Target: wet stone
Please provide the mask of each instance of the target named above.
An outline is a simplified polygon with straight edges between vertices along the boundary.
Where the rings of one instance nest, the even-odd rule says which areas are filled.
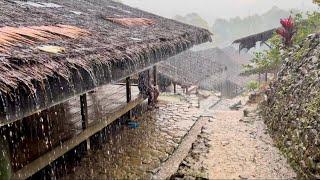
[[[200,159],[202,159],[199,157],[205,157],[208,152],[209,152],[209,147],[205,144],[208,144],[208,134],[202,131],[193,144],[188,154],[180,164],[178,170],[170,179],[208,179],[208,169]]]
[[[75,167],[75,171],[65,176],[63,179],[81,179],[85,178],[96,179],[150,179],[152,174],[156,173],[162,162],[166,161],[172,153],[176,150],[183,138],[188,132],[198,118],[200,113],[196,108],[188,108],[189,104],[187,103],[181,103],[177,104],[173,103],[167,104],[161,103],[158,110],[144,113],[141,117],[136,117],[140,125],[138,129],[131,129],[125,126],[120,127],[116,132],[111,132],[105,135],[109,140],[102,145],[102,148],[91,153],[82,159],[79,166]]]

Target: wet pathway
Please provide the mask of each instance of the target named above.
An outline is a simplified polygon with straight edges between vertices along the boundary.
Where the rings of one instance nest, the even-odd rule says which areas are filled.
[[[80,163],[80,165],[74,168],[72,173],[63,178],[68,179],[149,179],[158,171],[161,164],[166,161],[179,145],[185,136],[199,118],[199,110],[188,103],[180,101],[179,99],[170,99],[171,102],[161,101],[159,104],[159,109],[145,114],[137,119],[140,124],[140,128],[132,129],[124,126],[114,134],[110,134],[109,139],[102,148],[85,157]]]
[[[223,100],[209,112],[213,113],[215,118],[211,120],[193,145],[188,155],[180,165],[179,169],[172,178],[175,179],[201,178],[218,179],[288,179],[296,177],[295,173],[278,150],[274,145],[272,140],[268,134],[265,126],[261,118],[259,118],[255,111],[255,107],[246,107],[250,112],[249,117],[243,117],[243,110],[233,111],[228,109],[229,105],[238,102],[242,97],[231,100]]]
[[[195,95],[188,96],[178,95],[173,96],[167,95],[160,98],[159,109],[144,114],[136,120],[141,124],[139,128],[133,129],[123,126],[114,133],[108,136],[108,140],[99,150],[92,152],[83,159],[78,166],[73,169],[72,173],[63,178],[65,179],[164,179],[171,176],[171,179],[193,179],[197,178],[220,179],[287,179],[296,177],[295,173],[274,145],[266,130],[266,126],[256,113],[256,106],[244,106],[250,112],[248,117],[243,117],[243,109],[236,111],[229,110],[230,106],[240,101],[244,104],[246,97],[239,97],[232,99],[221,99],[211,96],[200,103]],[[200,104],[201,109],[197,108]]]

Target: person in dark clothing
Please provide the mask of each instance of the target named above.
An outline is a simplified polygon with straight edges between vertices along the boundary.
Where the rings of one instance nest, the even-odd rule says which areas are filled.
[[[148,98],[148,105],[152,106],[156,106],[155,105],[157,101],[158,95],[159,97],[159,92],[157,88],[152,85],[150,75],[149,70],[147,70],[140,73],[139,72],[138,85],[139,90],[143,97]]]

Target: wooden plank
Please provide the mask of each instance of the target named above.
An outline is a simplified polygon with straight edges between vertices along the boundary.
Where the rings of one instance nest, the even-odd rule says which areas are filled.
[[[117,111],[111,114],[107,117],[98,121],[93,125],[90,126],[82,132],[75,137],[71,139],[66,141],[60,146],[55,148],[51,151],[47,153],[25,166],[21,169],[14,173],[12,179],[25,179],[31,176],[51,163],[69,151],[74,148],[81,143],[85,141],[90,137],[101,130],[126,113],[135,107],[143,102],[144,100],[140,95],[138,98],[130,102],[125,106],[121,108]]]

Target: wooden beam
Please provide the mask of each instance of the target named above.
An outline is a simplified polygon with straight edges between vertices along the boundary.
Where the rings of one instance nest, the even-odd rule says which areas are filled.
[[[268,80],[268,72],[265,72],[265,82],[269,81]]]
[[[85,141],[89,138],[96,133],[100,131],[107,126],[117,119],[119,118],[132,109],[143,102],[144,100],[145,99],[140,96],[138,98],[130,102],[125,106],[116,111],[117,112],[112,113],[107,117],[103,119],[101,119],[96,123],[87,127],[87,129],[86,129],[76,136],[66,141],[57,147],[25,166],[21,169],[14,173],[12,179],[26,179],[45,167],[63,155],[77,146],[81,143]]]
[[[155,65],[153,68],[153,81],[154,79],[153,84],[155,86],[157,86],[157,68]]]
[[[80,103],[81,111],[82,125],[82,129],[85,130],[88,126],[88,111],[87,102],[87,98],[86,94],[84,94],[80,96]]]
[[[121,85],[125,86],[127,84],[125,83],[116,83],[113,85]],[[138,86],[138,84],[132,84],[131,82],[130,86]]]
[[[84,94],[80,96],[80,101],[81,113],[82,129],[83,130],[87,129],[88,125],[89,127],[88,114],[87,97],[87,96],[88,95]],[[86,150],[90,150],[90,140],[89,137],[86,141]]]
[[[131,77],[127,77],[126,80],[126,92],[127,102],[128,104],[131,100],[132,99],[131,94],[130,78]]]
[[[131,90],[130,81],[130,77],[127,77],[126,80],[126,93],[127,103],[129,103],[132,99]],[[129,120],[130,118],[131,120],[132,115],[131,110],[129,110],[127,114]]]
[[[268,43],[264,41],[263,43],[267,46],[270,48],[268,49],[272,49],[272,48]]]

